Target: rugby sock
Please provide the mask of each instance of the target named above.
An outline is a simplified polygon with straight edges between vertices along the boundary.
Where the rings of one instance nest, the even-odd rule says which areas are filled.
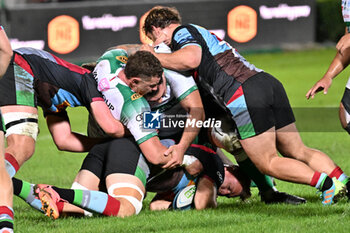
[[[332,173],[328,176],[332,178],[335,177],[340,181],[345,184],[349,181],[349,177],[344,173],[340,167],[337,167],[331,172]]]
[[[272,181],[270,177],[261,173],[256,167],[253,163],[249,158],[244,159],[246,160],[241,161],[237,161],[237,162],[240,167],[249,178],[253,180],[256,185],[261,193],[273,189],[275,189]]]
[[[324,173],[315,172],[312,178],[310,185],[317,188],[318,189],[323,192],[324,191],[332,187],[333,183],[332,179],[326,174]]]
[[[16,159],[9,153],[5,153],[5,161],[6,169],[8,173],[11,176],[9,177],[14,177],[14,176],[17,172],[19,169],[19,165]]]
[[[40,200],[36,198],[35,198],[33,190],[34,184],[29,183],[25,181],[23,181],[13,177],[12,179],[13,185],[14,194],[22,199],[31,206],[36,209],[42,212],[44,211],[41,209],[42,205]]]
[[[14,213],[12,208],[8,206],[0,206],[0,233],[4,232],[13,232],[14,218]]]
[[[80,207],[87,210],[108,216],[117,216],[120,208],[120,201],[105,193],[104,192],[88,190],[80,190],[64,189],[53,186],[51,187],[59,194],[61,198],[69,202],[70,203]]]

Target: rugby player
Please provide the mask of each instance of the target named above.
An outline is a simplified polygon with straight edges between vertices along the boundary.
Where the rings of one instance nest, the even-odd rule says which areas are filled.
[[[91,73],[87,70],[67,62],[45,51],[29,48],[21,48],[13,51],[12,59],[10,64],[0,83],[0,104],[6,130],[7,147],[5,151],[6,167],[11,177],[13,177],[23,163],[31,157],[34,152],[35,144],[38,132],[38,105],[42,107],[51,133],[58,148],[62,150],[75,151],[85,151],[90,149],[93,143],[89,140],[78,140],[84,136],[75,133],[71,134],[70,125],[66,111],[67,106],[73,107],[82,106],[87,108],[93,115],[102,128],[109,134],[114,137],[119,137],[124,135],[124,128],[122,124],[113,117],[103,99],[102,95],[97,90],[95,81]],[[70,142],[70,147],[62,147],[66,140]]]
[[[217,100],[210,95],[207,90],[200,88],[199,89],[205,111],[206,119],[214,119],[219,120],[223,124],[222,128],[217,127],[213,127],[209,136],[207,130],[202,130],[200,135],[201,143],[209,143],[225,149],[233,154],[240,167],[250,179],[254,181],[258,188],[261,196],[261,200],[268,204],[277,203],[299,204],[307,202],[305,199],[282,192],[277,191],[270,177],[261,173],[246,155],[239,142],[233,126],[234,122],[227,116],[229,115],[225,109],[221,107]],[[179,74],[172,72],[168,73],[168,77],[171,89],[178,90],[184,89],[183,93],[186,93],[194,83],[192,79],[185,78]],[[150,102],[152,110],[162,109],[162,112],[169,116],[176,114],[174,113],[185,114],[182,109],[180,112],[181,105],[170,107],[170,111],[158,106],[159,105],[167,106],[167,102],[171,103],[175,100],[166,100],[166,98],[157,103]],[[142,45],[138,44],[125,44],[116,46],[110,49],[123,49],[129,54],[133,54],[140,49]],[[174,129],[166,129],[162,128],[159,132],[160,138],[175,137],[181,135],[182,131],[178,127],[174,132]],[[161,43],[154,47],[155,53],[170,53],[171,51],[169,47],[163,43]],[[162,132],[164,131],[168,132],[165,134]],[[173,77],[170,75],[176,75]]]
[[[6,232],[13,233],[14,217],[14,212],[12,208],[13,202],[13,189],[11,179],[7,171],[5,166],[4,151],[4,131],[2,117],[0,110],[0,220],[0,233]],[[12,51],[10,43],[4,30],[3,26],[0,25],[0,80],[5,72],[10,62],[12,55]]]
[[[314,186],[321,191],[324,205],[329,205],[337,198],[343,196],[347,190],[345,185],[335,177],[347,177],[341,170],[327,155],[320,151],[306,147],[303,143],[295,126],[295,119],[288,98],[282,85],[278,80],[248,62],[233,48],[226,42],[221,40],[204,28],[193,24],[181,25],[181,18],[179,12],[174,8],[158,6],[150,10],[145,20],[144,29],[145,34],[156,44],[163,42],[172,49],[172,53],[166,54],[158,54],[153,51],[153,47],[149,45],[144,45],[143,49],[153,53],[161,62],[165,68],[183,71],[196,71],[198,83],[220,101],[223,106],[230,111],[242,146],[249,158],[261,172],[282,180]],[[285,157],[278,157],[278,151]]]
[[[339,41],[336,47],[338,51],[323,77],[318,81],[315,84],[307,93],[306,96],[307,99],[314,98],[315,94],[323,90],[323,94],[327,94],[328,90],[330,87],[334,78],[340,73],[349,65],[350,61],[350,50],[348,49],[350,46],[349,42],[350,42],[349,34],[350,26],[349,27],[350,19],[350,1],[344,0],[342,3],[342,12],[344,21],[346,24],[345,30],[345,34]],[[350,135],[350,78],[349,78],[346,85],[344,94],[340,103],[339,110],[339,118],[342,126]],[[348,182],[344,180],[345,184]]]

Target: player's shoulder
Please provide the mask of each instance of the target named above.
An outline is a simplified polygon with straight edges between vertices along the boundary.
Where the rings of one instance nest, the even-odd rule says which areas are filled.
[[[107,51],[99,58],[97,62],[101,61],[102,60],[111,60],[115,61],[116,60],[125,64],[126,64],[128,59],[128,55],[126,51],[122,49],[112,49]]]
[[[120,83],[116,86],[122,96],[124,101],[124,105],[127,106],[134,106],[132,107],[139,106],[148,106],[148,103],[143,96],[131,90],[131,88],[127,86]]]

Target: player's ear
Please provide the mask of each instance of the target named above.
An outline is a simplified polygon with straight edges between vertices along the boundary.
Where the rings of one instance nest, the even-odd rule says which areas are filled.
[[[136,85],[140,83],[141,79],[138,77],[134,77],[130,78],[130,80],[131,84]]]

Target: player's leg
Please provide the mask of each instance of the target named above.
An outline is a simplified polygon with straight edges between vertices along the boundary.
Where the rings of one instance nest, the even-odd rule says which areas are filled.
[[[286,144],[291,143],[287,140],[281,142],[281,133],[285,133],[288,135],[298,135],[290,129],[294,124],[295,119],[287,96],[282,84],[272,76],[262,73],[261,75],[251,78],[243,84],[252,124],[251,130],[247,132],[253,135],[241,134],[241,143],[248,156],[261,172],[275,177],[284,180],[296,183],[306,184],[314,186],[323,192],[323,204],[331,204],[334,195],[341,193],[339,187],[335,190],[335,185],[332,180],[327,174],[316,171],[305,162],[294,158],[279,157],[277,153],[277,144],[285,156],[287,151],[282,149],[281,143]],[[288,132],[283,132],[283,129],[287,129]],[[330,196],[325,194],[331,193]]]
[[[7,146],[5,152],[6,167],[8,171],[10,176],[13,177],[16,173],[20,167],[26,161],[33,155],[35,148],[35,143],[38,132],[38,119],[37,110],[35,107],[21,106],[5,106],[0,108],[3,113],[4,123],[6,130],[6,134]]]
[[[312,148],[306,147],[302,141],[294,123],[277,130],[277,141],[278,147],[280,152],[285,156],[291,157],[303,162],[315,171],[312,181],[311,185],[315,186],[316,181],[318,177],[321,177],[321,174],[327,174],[331,178],[335,178],[341,181],[345,184],[348,182],[348,176],[342,171],[340,167],[335,164],[326,154],[318,150]],[[341,187],[339,184],[340,192],[338,196],[342,195],[346,192],[345,187]]]
[[[3,111],[4,124],[6,128],[6,134],[7,146],[5,150],[5,161],[6,169],[10,176],[10,177],[14,177],[20,167],[26,161],[33,155],[35,148],[35,143],[38,133],[38,119],[37,108],[29,106],[10,105],[12,106],[5,106],[1,107],[2,113]],[[27,182],[18,182],[18,180],[13,180],[13,186],[14,194],[18,196],[27,202],[34,208],[40,210],[41,206],[40,201],[34,198],[33,193],[33,186],[35,185]]]
[[[34,87],[34,77],[29,64],[18,54],[14,54],[13,58],[5,74],[0,81],[0,104],[6,132],[7,147],[5,150],[6,167],[11,177],[13,177],[21,165],[33,155],[35,146],[35,142],[38,132],[38,124],[37,105]]]
[[[141,151],[133,138],[124,138],[113,140],[110,144],[109,150],[105,160],[105,172],[104,177],[106,177],[106,185],[108,192],[108,194],[116,198],[121,204],[118,216],[124,217],[136,214],[139,214],[142,208],[142,204],[145,193],[145,189],[146,181],[150,173],[149,165],[141,153]]]
[[[12,208],[13,198],[12,184],[9,175],[6,170],[5,166],[4,153],[4,134],[2,130],[1,112],[0,114],[0,169],[0,220],[1,218],[0,225],[0,232],[4,231],[5,232],[13,232],[14,218],[14,213]]]
[[[120,208],[117,216],[122,217],[130,216],[139,214],[142,208],[142,204],[145,193],[145,187],[141,180],[136,176],[128,174],[115,173],[107,176],[106,181],[106,185],[108,190],[108,194],[110,195],[120,202]]]

